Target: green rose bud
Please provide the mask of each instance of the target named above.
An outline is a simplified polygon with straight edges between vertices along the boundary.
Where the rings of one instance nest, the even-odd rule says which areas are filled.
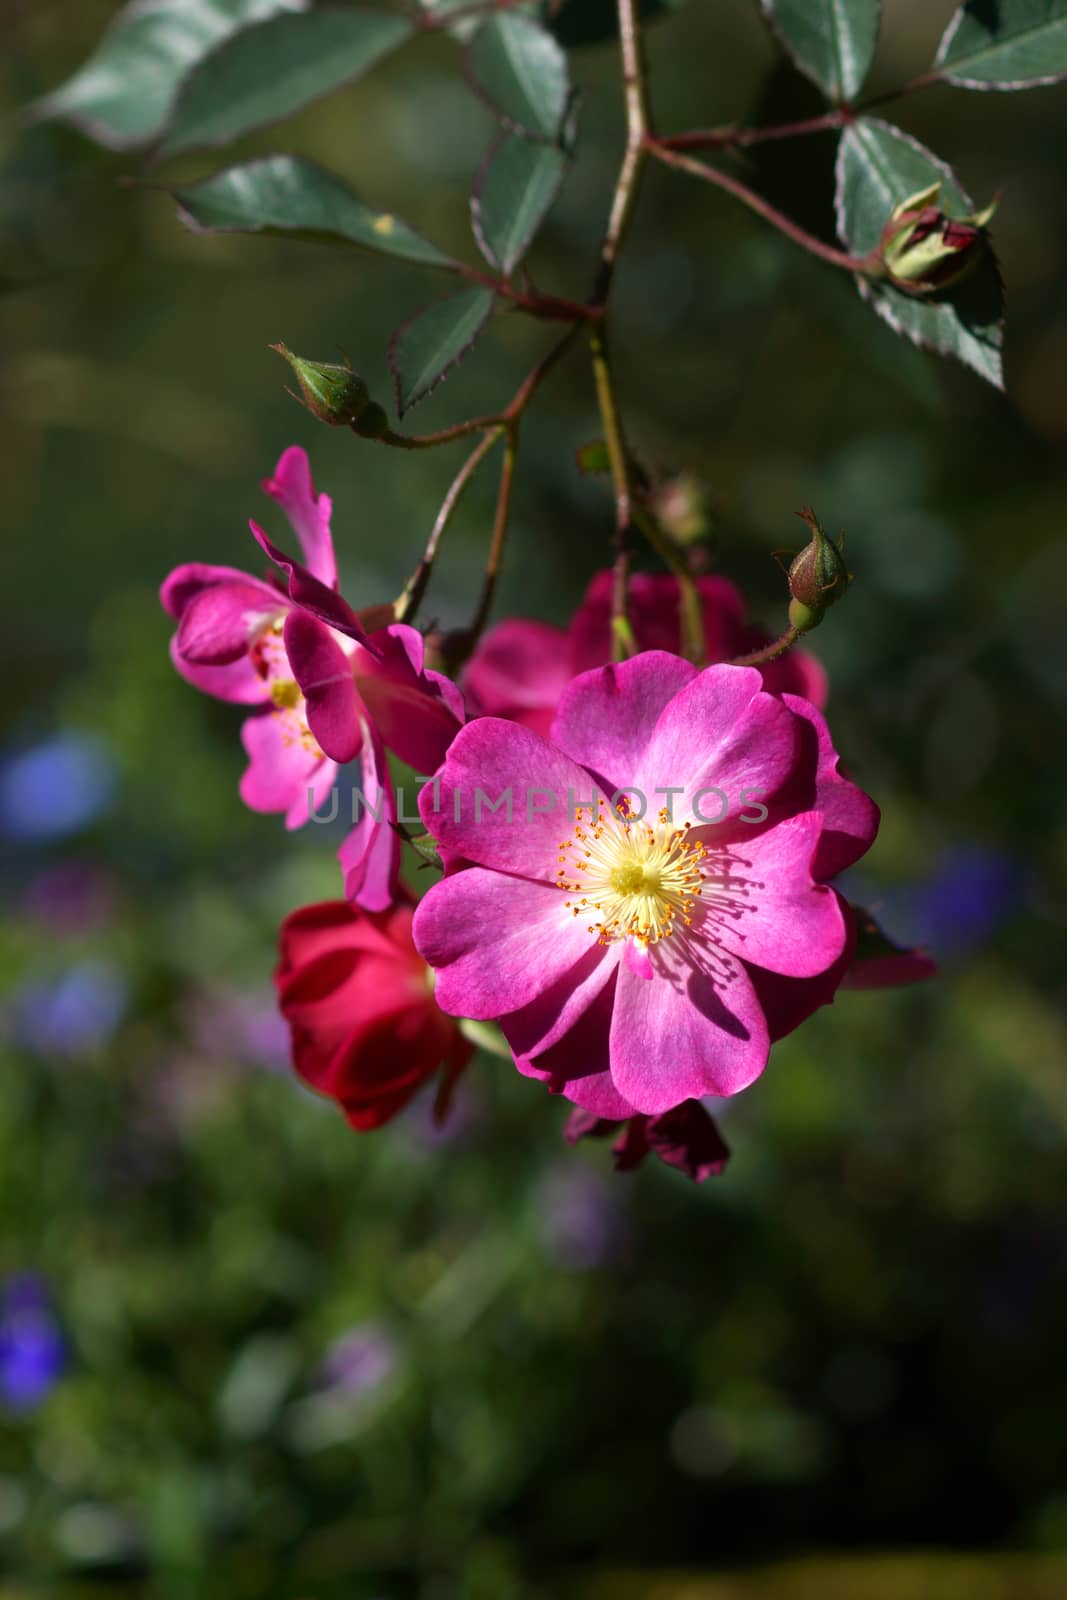
[[[971,217],[951,218],[939,206],[941,184],[937,182],[911,196],[896,207],[882,232],[881,259],[888,277],[897,287],[916,295],[930,294],[958,282],[979,260],[986,246],[985,228],[996,210],[997,198],[982,211]]]
[[[806,506],[798,514],[812,532],[811,542],[791,561],[788,576],[792,602],[789,609],[789,623],[800,632],[808,631],[818,625],[827,609],[841,598],[851,580],[840,549],[824,532],[812,508]]]
[[[270,346],[289,363],[299,383],[303,403],[318,419],[332,426],[354,426],[365,414],[370,404],[366,383],[346,363],[342,365],[314,362],[293,355],[283,343]]]

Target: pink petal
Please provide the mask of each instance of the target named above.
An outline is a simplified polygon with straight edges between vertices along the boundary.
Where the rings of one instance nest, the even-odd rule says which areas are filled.
[[[302,825],[309,817],[309,790],[316,809],[332,786],[336,776],[336,764],[324,759],[320,751],[309,748],[300,735],[293,714],[270,709],[246,719],[240,735],[250,761],[240,783],[240,796],[251,810],[268,813],[286,812],[286,827],[291,829]]]
[[[438,782],[425,786],[420,795],[420,812],[428,831],[456,854],[481,865],[554,885],[559,869],[560,843],[573,829],[573,807],[595,800],[595,785],[587,773],[560,750],[526,728],[488,716],[467,724],[453,741]],[[563,892],[555,890],[563,919],[572,915],[563,909]]]
[[[351,662],[330,630],[318,618],[294,609],[286,620],[283,637],[292,672],[305,697],[307,723],[324,754],[340,764],[351,762],[359,752],[363,740],[359,701],[354,684]]]
[[[204,563],[186,563],[174,569],[163,582],[160,589],[161,604],[171,617],[179,620],[189,603],[204,590],[226,583],[258,584],[259,580],[235,568]],[[272,590],[276,602],[284,608],[284,602],[279,590]]]
[[[558,747],[603,778],[609,797],[617,790],[633,787],[638,780],[650,738],[658,718],[672,701],[697,675],[697,669],[677,656],[653,650],[619,664],[584,673],[570,683],[562,696],[550,737]],[[670,775],[657,781],[671,783],[676,780]]]
[[[653,957],[655,976],[649,983],[631,973],[624,965],[620,967],[610,1041],[611,1073],[618,1092],[639,1111],[654,1115],[671,1110],[683,1101],[708,1095],[729,1096],[748,1086],[764,1069],[770,1048],[766,1023],[748,976],[738,963],[730,982],[715,981],[656,946]]]
[[[262,482],[265,492],[281,505],[299,541],[308,570],[317,579],[330,588],[337,588],[337,573],[330,529],[331,500],[325,493],[315,497],[308,456],[302,448],[293,446],[285,450],[277,463],[273,477]]]
[[[792,714],[779,700],[764,693],[759,673],[751,668],[716,665],[704,670],[670,700],[657,721],[632,780],[647,797],[650,813],[667,801],[654,799],[657,790],[676,785],[683,792],[671,798],[672,818],[675,822],[711,820],[723,813],[723,821],[743,833],[746,826],[738,820],[755,797],[761,801],[774,794],[790,776],[797,756],[799,737]],[[713,831],[717,839],[726,836],[721,823]]]
[[[227,702],[245,704],[263,703],[270,700],[270,690],[266,679],[257,671],[251,656],[247,652],[231,663],[218,666],[210,666],[184,661],[178,651],[177,636],[170,640],[170,651],[172,662],[179,674],[200,691]]]
[[[839,759],[824,717],[811,703],[795,695],[787,694],[782,697],[786,705],[813,729],[818,742],[816,789],[813,807],[822,813],[824,819],[822,836],[815,859],[814,874],[819,879],[829,878],[851,865],[863,855],[873,842],[878,830],[880,815],[878,806],[865,792],[838,772]]]
[[[242,576],[204,589],[190,599],[183,611],[177,634],[177,651],[189,663],[218,666],[231,663],[247,652],[257,637],[289,609],[286,600],[274,590],[252,578]]]
[[[432,887],[416,911],[413,930],[417,949],[437,972],[436,1001],[447,1014],[492,1020],[531,1003],[587,954],[591,938],[582,919],[573,919],[563,905],[564,894],[548,885],[500,875],[475,866],[440,881]]]
[[[379,738],[369,725],[364,725],[362,749],[360,753],[362,805],[359,818],[337,854],[344,874],[345,896],[368,911],[386,910],[396,896],[402,846],[400,837],[392,825],[396,818],[396,808],[384,749]]]
[[[810,811],[782,821],[765,832],[712,852],[706,861],[704,892],[691,934],[695,951],[705,943],[770,971],[793,977],[814,977],[835,964],[848,940],[848,927],[837,896],[831,889],[814,883],[811,867],[820,836],[821,815]]]

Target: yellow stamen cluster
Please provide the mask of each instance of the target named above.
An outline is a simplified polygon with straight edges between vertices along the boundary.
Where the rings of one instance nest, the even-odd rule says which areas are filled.
[[[573,837],[560,841],[556,881],[560,888],[580,898],[564,902],[575,916],[592,915],[589,931],[603,944],[631,937],[648,946],[672,935],[677,921],[690,927],[695,902],[702,896],[704,845],[689,839],[690,823],[674,828],[666,808],[660,810],[657,827],[626,815],[623,806],[614,811],[600,799],[595,807],[577,807]]]

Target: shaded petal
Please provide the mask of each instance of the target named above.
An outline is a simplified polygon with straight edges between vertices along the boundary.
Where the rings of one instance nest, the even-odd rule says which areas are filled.
[[[344,635],[360,643],[375,656],[378,652],[356,615],[339,594],[324,584],[300,563],[286,556],[255,522],[251,520],[250,529],[258,544],[280,570],[286,574],[289,599]]]
[[[370,636],[375,651],[357,650],[352,662],[361,696],[387,747],[418,773],[429,777],[439,768],[464,718],[463,700],[456,685],[442,675],[423,668],[424,645],[420,633],[407,625],[395,624]]]
[[[417,909],[413,929],[417,949],[437,972],[436,1000],[450,1015],[490,1020],[525,1006],[550,987],[588,953],[589,937],[584,923],[565,910],[561,893],[548,885],[511,878],[475,867],[435,883]]]
[[[536,1056],[549,1049],[560,1040],[592,1005],[613,976],[618,957],[590,935],[587,953],[553,985],[529,1005],[499,1018],[500,1026],[515,1056]],[[605,1055],[604,1070],[608,1067]]]
[[[833,1002],[853,959],[855,944],[855,927],[839,896],[846,925],[846,943],[838,959],[823,973],[811,978],[786,977],[755,966],[746,968],[766,1017],[772,1043],[789,1034],[818,1009]]]
[[[643,1131],[647,1146],[665,1163],[682,1171],[695,1182],[703,1182],[722,1173],[729,1159],[730,1151],[715,1121],[698,1101],[690,1100],[666,1113],[648,1120]]]
[[[329,628],[306,612],[295,610],[288,615],[283,634],[285,648],[294,676],[305,697],[307,723],[324,754],[340,764],[351,762],[359,752],[363,735],[359,701],[354,682],[351,661]]]
[[[681,650],[680,592],[676,578],[663,574],[636,574],[631,577],[628,598],[628,614],[640,651],[660,650],[675,653]],[[581,672],[609,663],[612,653],[611,634],[612,572],[603,570],[594,576],[570,628],[573,672]],[[697,579],[708,660],[715,664],[742,652],[736,641],[744,613],[744,602],[738,589],[728,580],[715,574]]]
[[[263,481],[262,487],[283,509],[299,541],[307,567],[311,575],[330,588],[337,588],[337,572],[330,528],[332,504],[327,494],[315,495],[307,453],[302,448],[294,446],[285,450],[279,459],[273,477]]]
[[[610,1043],[612,1077],[620,1093],[638,1110],[653,1115],[668,1111],[687,1099],[732,1095],[750,1084],[764,1070],[770,1046],[766,1023],[748,976],[738,964],[729,983],[718,982],[678,961],[663,969],[657,960],[657,976],[649,983],[620,966]]]
[[[679,692],[697,676],[697,669],[677,656],[654,650],[637,656],[625,662],[584,673],[570,682],[561,699],[550,738],[560,749],[603,778],[609,797],[617,788],[637,785],[648,744],[658,718]],[[657,781],[670,783],[677,781],[670,775]]]
[[[530,730],[493,716],[469,722],[457,735],[450,748],[438,782],[423,789],[419,800],[420,812],[428,831],[459,856],[486,867],[555,885],[559,865],[560,843],[573,826],[572,806],[595,799],[596,788],[588,773],[560,750]],[[570,918],[560,890],[554,889],[562,919]]]
[[[853,864],[868,850],[877,834],[880,818],[879,807],[865,792],[838,771],[839,759],[824,717],[810,702],[791,693],[782,696],[785,703],[796,715],[804,718],[814,731],[818,742],[818,758],[813,808],[824,814],[823,832],[815,859],[814,874],[819,879],[829,878]]]
[[[226,665],[246,654],[258,636],[288,610],[286,599],[268,586],[252,578],[243,577],[203,588],[185,604],[177,634],[177,649],[180,656],[193,664]]]
[[[814,882],[811,869],[823,822],[818,812],[808,812],[784,820],[763,833],[711,853],[707,860],[700,918],[695,917],[691,936],[695,953],[706,942],[756,965],[790,977],[815,977],[836,963],[848,941],[848,929],[839,899],[832,889]]]
[[[496,625],[481,640],[463,672],[462,682],[474,715],[493,715],[516,721],[547,737],[557,703],[572,674],[567,647],[567,636],[560,629],[535,621],[508,619]]]
[[[615,1004],[615,977],[619,968],[616,962],[609,970],[612,979],[568,1032],[554,1046],[534,1057],[516,1055],[516,1066],[522,1074],[544,1082],[551,1093],[559,1094],[598,1118],[616,1121],[629,1117],[634,1109],[619,1092],[609,1069],[609,1044],[612,1012]]]

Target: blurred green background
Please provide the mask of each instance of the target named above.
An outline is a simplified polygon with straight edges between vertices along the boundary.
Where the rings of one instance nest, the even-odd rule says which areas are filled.
[[[897,938],[928,942],[944,963],[941,981],[910,991],[845,995],[776,1049],[767,1075],[722,1117],[734,1154],[726,1176],[697,1190],[663,1167],[616,1178],[604,1147],[566,1149],[562,1107],[495,1060],[471,1069],[453,1129],[437,1136],[422,1102],[381,1135],[360,1137],[292,1081],[269,987],[278,919],[341,888],[325,829],[295,835],[238,803],[239,711],[201,699],[171,671],[155,587],[172,565],[190,558],[257,567],[246,518],[272,514],[257,485],[288,442],[308,447],[318,485],[332,493],[344,589],[356,605],[393,597],[412,568],[459,454],[405,457],[319,426],[289,400],[272,340],[327,359],[342,347],[385,401],[387,330],[439,291],[416,268],[272,241],[192,238],[165,195],[121,183],[138,168],[61,128],[15,129],[10,113],[79,65],[114,7],[85,0],[9,0],[4,10],[0,414],[5,532],[2,964],[6,997],[0,1110],[0,1594],[375,1600],[702,1600],[1063,1595],[1067,1590],[1067,1319],[1064,741],[1067,439],[1067,91],[974,95],[940,88],[888,109],[957,169],[977,200],[1004,189],[994,232],[1008,287],[1007,397],[893,339],[840,275],[807,259],[728,199],[663,171],[651,171],[617,285],[618,378],[632,439],[649,462],[704,478],[715,513],[709,555],[777,628],[783,587],[769,551],[799,542],[798,505],[845,529],[856,585],[812,642],[831,674],[836,743],[885,812],[882,833],[855,886]],[[239,153],[283,147],[316,157],[471,261],[466,193],[493,126],[461,79],[454,45],[436,36]],[[524,431],[512,542],[497,611],[566,621],[610,539],[609,493],[574,470],[573,448],[598,432],[587,363],[576,353],[546,388]],[[816,97],[778,57],[752,4],[695,0],[648,35],[663,129],[814,113]],[[621,125],[615,54],[607,45],[572,57],[585,100],[578,162],[530,262],[543,289],[585,295],[618,159]],[[414,416],[420,430],[500,406],[553,335],[521,317],[499,317],[477,352]],[[832,136],[747,153],[747,180],[829,238]],[[448,539],[428,611],[450,624],[470,614],[491,518],[492,477],[478,483]],[[923,70],[952,7],[904,0],[888,5],[875,89]]]

